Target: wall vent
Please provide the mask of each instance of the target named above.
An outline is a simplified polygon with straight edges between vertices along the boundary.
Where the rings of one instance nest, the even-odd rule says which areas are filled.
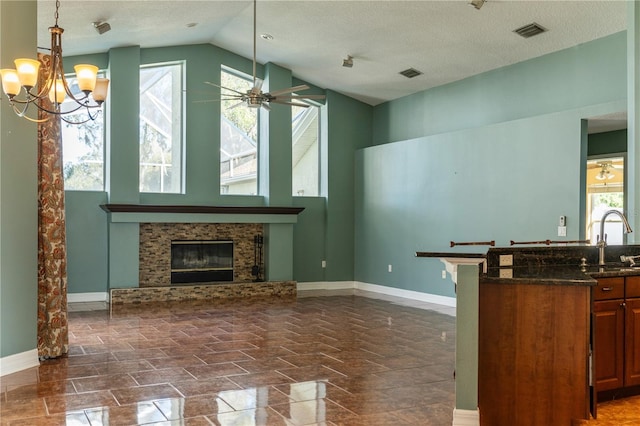
[[[413,68],[410,68],[400,72],[400,74],[408,78],[413,78],[419,75],[423,74],[424,73],[420,71]]]
[[[549,30],[534,22],[524,26],[512,31],[525,38],[529,38],[540,34]]]

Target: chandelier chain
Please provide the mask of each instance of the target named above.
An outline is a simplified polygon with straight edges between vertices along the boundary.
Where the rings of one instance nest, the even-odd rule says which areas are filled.
[[[55,19],[55,26],[58,26],[59,10],[60,5],[60,1],[58,0],[56,0],[55,11],[54,17]]]

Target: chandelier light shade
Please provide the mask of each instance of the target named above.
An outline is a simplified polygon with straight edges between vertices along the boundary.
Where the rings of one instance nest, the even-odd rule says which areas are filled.
[[[55,26],[48,28],[51,36],[50,66],[48,70],[41,70],[41,61],[25,58],[15,59],[15,69],[0,69],[0,77],[2,81],[2,88],[10,103],[17,115],[31,121],[38,122],[46,121],[47,119],[35,119],[26,115],[31,104],[50,115],[58,116],[67,123],[80,124],[90,120],[94,120],[107,96],[109,80],[105,78],[98,78],[98,67],[87,64],[79,64],[74,67],[79,91],[74,94],[65,77],[62,54],[62,36],[64,29],[58,26],[60,0],[57,0],[55,8]],[[47,73],[43,80],[44,84],[37,88],[40,70]],[[51,107],[46,108],[41,101],[47,98],[52,102]],[[86,111],[86,118],[80,118],[76,113]],[[76,114],[71,118],[64,117],[70,114]],[[61,107],[64,101],[65,107]]]

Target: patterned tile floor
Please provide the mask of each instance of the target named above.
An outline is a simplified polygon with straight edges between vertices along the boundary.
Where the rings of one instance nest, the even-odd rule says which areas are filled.
[[[399,299],[363,297],[368,295],[351,292],[301,292],[297,298],[112,306],[110,310],[100,310],[104,305],[70,309],[70,355],[66,358],[44,362],[40,367],[2,377],[0,381],[0,426],[37,425],[250,425],[451,425],[454,400],[453,380],[455,327],[453,309]]]

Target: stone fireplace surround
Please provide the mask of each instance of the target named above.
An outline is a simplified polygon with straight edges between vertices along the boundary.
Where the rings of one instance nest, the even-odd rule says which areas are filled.
[[[263,225],[256,223],[140,223],[139,262],[140,273],[139,282],[139,287],[171,286],[171,240],[229,240],[234,242],[234,277],[233,282],[250,282],[255,278],[252,274],[252,268],[254,264],[254,235],[263,234]]]
[[[235,297],[296,296],[296,282],[288,280],[255,283],[251,270],[254,264],[254,236],[265,233],[264,227],[272,223],[295,223],[295,217],[304,209],[288,207],[224,207],[202,206],[164,206],[108,204],[100,206],[108,213],[112,224],[123,222],[135,222],[139,224],[139,286],[131,288],[111,288],[111,304],[173,301],[177,300],[210,299],[230,298]],[[179,285],[171,284],[170,248],[172,239],[207,240],[234,240],[234,283],[206,283],[190,285]]]

